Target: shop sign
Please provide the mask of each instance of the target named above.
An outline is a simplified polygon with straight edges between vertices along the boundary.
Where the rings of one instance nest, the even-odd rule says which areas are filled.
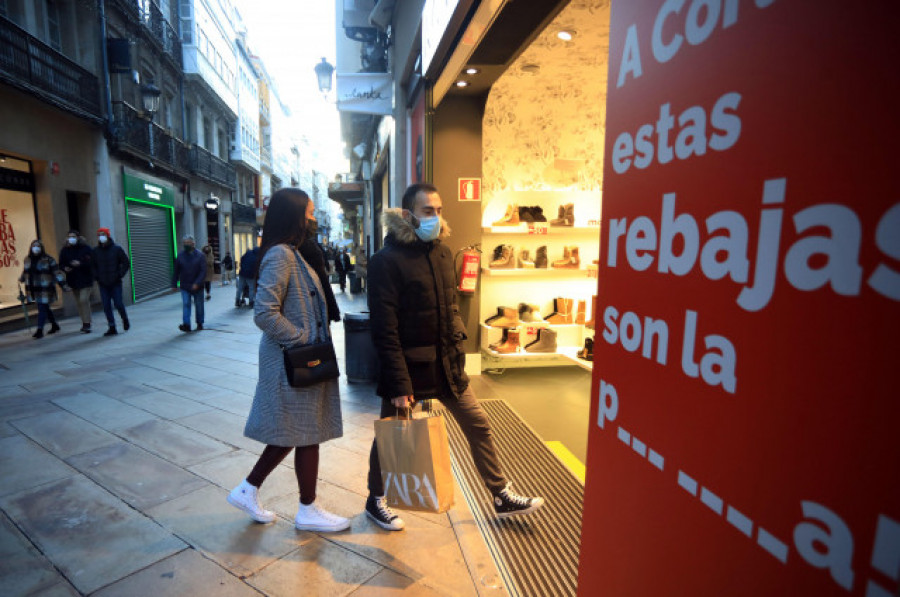
[[[885,93],[885,73],[894,72],[895,2],[791,2],[787,1],[615,0],[612,5],[598,309],[579,583],[579,595],[848,595],[877,597],[900,594],[900,404],[896,374],[900,325],[900,188],[892,142],[900,136],[900,120]]]
[[[481,178],[458,178],[458,195],[459,201],[481,201]]]
[[[138,177],[123,173],[122,175],[125,198],[131,200],[140,201],[148,203],[154,203],[170,207],[174,207],[175,203],[174,198],[174,190],[170,187],[161,185]]]
[[[392,115],[392,95],[393,85],[390,73],[347,73],[337,75],[337,105],[339,111],[383,115]]]

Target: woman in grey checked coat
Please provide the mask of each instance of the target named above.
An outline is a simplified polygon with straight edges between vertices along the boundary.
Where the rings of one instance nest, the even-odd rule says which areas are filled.
[[[319,343],[330,338],[328,314],[322,286],[315,272],[297,250],[307,235],[307,220],[313,218],[314,204],[303,190],[287,188],[273,193],[264,221],[254,320],[262,332],[259,351],[259,379],[244,434],[267,445],[249,476],[229,494],[228,502],[246,512],[257,522],[272,522],[276,516],[270,511],[263,509],[258,500],[258,489],[266,478],[291,450],[295,449],[295,467],[300,493],[300,505],[294,524],[298,529],[325,532],[349,529],[349,521],[326,511],[315,503],[320,443],[343,435],[338,380],[331,380],[301,388],[290,387],[285,373],[281,347]]]

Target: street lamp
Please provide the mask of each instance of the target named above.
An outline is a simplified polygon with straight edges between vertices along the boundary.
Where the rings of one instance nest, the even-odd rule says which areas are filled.
[[[321,93],[326,94],[330,92],[332,88],[332,76],[335,69],[331,64],[327,62],[325,57],[322,57],[321,62],[314,67],[318,81],[318,86]]]
[[[148,83],[141,86],[141,95],[145,114],[149,116],[148,121],[149,147],[151,157],[154,155],[154,146],[153,123],[154,115],[158,112],[160,103],[161,90],[152,83]]]

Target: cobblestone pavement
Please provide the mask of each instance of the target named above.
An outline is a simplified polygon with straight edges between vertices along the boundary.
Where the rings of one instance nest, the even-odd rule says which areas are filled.
[[[345,436],[322,445],[318,497],[323,506],[352,520],[351,530],[333,535],[294,530],[298,491],[289,456],[261,488],[261,501],[280,516],[273,525],[258,525],[225,502],[226,493],[248,473],[263,446],[241,435],[256,384],[258,333],[249,308],[235,309],[232,286],[215,286],[207,306],[205,331],[180,333],[181,298],[174,293],[129,307],[132,330],[105,338],[103,312],[94,312],[94,333],[81,335],[77,318],[61,320],[62,331],[35,341],[27,330],[0,335],[0,586],[4,595],[317,595],[452,595],[501,594],[495,569],[462,499],[445,515],[403,513],[408,529],[395,534],[380,530],[363,515],[368,454],[379,403],[371,384],[341,384]],[[364,296],[338,295],[344,313],[365,310]],[[344,356],[343,325],[332,325],[339,358]]]

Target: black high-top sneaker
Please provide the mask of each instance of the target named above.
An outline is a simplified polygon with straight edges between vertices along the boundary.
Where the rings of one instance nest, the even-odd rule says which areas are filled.
[[[382,528],[386,530],[394,531],[398,531],[403,529],[405,525],[404,521],[388,506],[385,496],[374,496],[370,495],[367,499],[365,509],[366,515]]]
[[[494,495],[493,501],[494,509],[498,518],[504,518],[510,516],[522,514],[527,514],[536,511],[544,505],[544,500],[540,497],[527,497],[516,494],[510,488],[511,483],[507,483],[507,486],[501,491]]]

